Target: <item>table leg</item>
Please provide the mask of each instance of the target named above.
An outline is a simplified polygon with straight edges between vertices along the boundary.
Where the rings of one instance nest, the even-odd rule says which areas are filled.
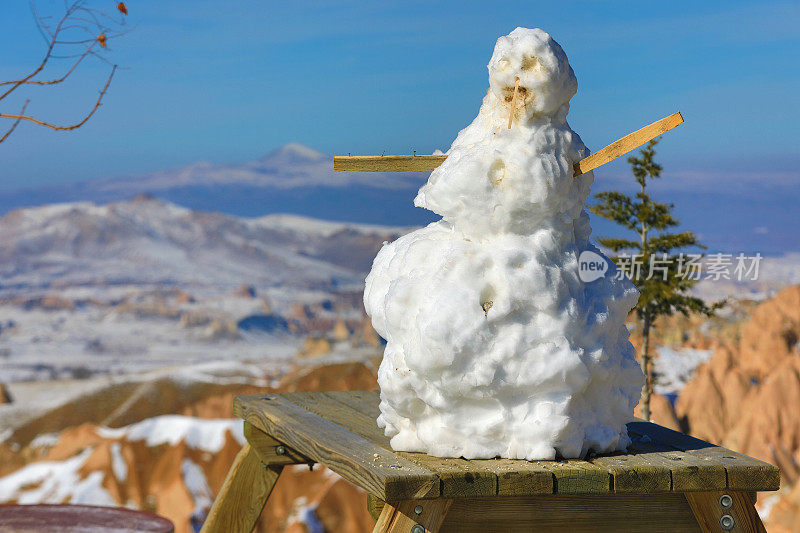
[[[372,533],[437,533],[453,500],[440,498],[432,500],[405,500],[397,502],[387,502],[384,506]]]
[[[271,492],[277,481],[283,466],[277,465],[266,466],[247,442],[236,457],[205,521],[200,533],[251,533]]]
[[[747,492],[735,491],[723,491],[719,492],[686,492],[685,496],[703,533],[726,531],[730,531],[746,533],[766,533],[766,530],[754,506],[751,496]]]

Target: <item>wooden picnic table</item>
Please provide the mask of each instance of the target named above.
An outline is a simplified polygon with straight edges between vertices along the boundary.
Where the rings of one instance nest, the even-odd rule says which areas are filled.
[[[765,532],[754,505],[756,491],[777,491],[780,479],[778,467],[652,423],[637,420],[627,425],[633,442],[627,452],[594,456],[584,460],[534,461],[499,459],[477,460],[432,457],[426,454],[393,451],[377,422],[379,398],[377,391],[352,391],[344,392],[312,392],[239,396],[234,400],[234,413],[243,419],[247,443],[237,457],[203,527],[204,532],[251,532],[285,464],[321,464],[368,492],[368,506],[377,520],[374,531],[412,533],[436,532],[591,531],[702,532],[721,531]]]

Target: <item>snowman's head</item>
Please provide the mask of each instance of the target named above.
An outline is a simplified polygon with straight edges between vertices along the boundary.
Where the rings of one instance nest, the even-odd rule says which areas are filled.
[[[503,106],[511,106],[516,81],[519,77],[518,91],[513,112],[518,119],[529,118],[534,115],[555,115],[563,105],[568,103],[577,90],[577,80],[565,54],[560,45],[552,39],[548,33],[540,29],[531,29],[518,27],[508,35],[499,38],[496,43],[492,57],[488,65],[490,85],[490,89]]]

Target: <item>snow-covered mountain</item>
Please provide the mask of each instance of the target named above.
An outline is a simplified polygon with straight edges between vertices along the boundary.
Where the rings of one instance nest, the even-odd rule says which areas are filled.
[[[147,191],[153,193],[188,186],[249,185],[257,187],[280,189],[295,189],[320,186],[340,188],[355,185],[397,190],[420,184],[420,178],[412,173],[333,173],[332,157],[300,144],[289,143],[259,159],[241,164],[219,164],[200,162],[178,169],[160,171],[134,179],[119,179],[94,182],[97,192],[108,192],[119,191],[127,195]]]
[[[16,382],[102,375],[131,374],[208,362],[275,360],[295,354],[304,335],[325,335],[338,323],[340,336],[346,336],[350,353],[365,339],[361,298],[365,273],[381,245],[407,229],[329,222],[290,215],[276,215],[250,219],[188,209],[142,194],[132,200],[101,205],[86,202],[59,204],[13,211],[0,218],[0,382]]]
[[[182,168],[163,170],[149,174],[0,191],[0,214],[19,208],[66,202],[92,202],[101,204],[128,200],[139,194],[149,194],[187,208],[250,217],[284,213],[330,220],[389,225],[424,225],[438,218],[433,213],[412,206],[416,191],[428,177],[428,173],[381,173],[333,172],[332,157],[300,144],[291,142],[259,159],[239,164],[195,163]],[[775,171],[767,174],[725,173],[710,170],[676,171],[667,165],[663,179],[653,185],[653,194],[658,200],[675,204],[675,214],[682,223],[681,228],[695,231],[710,251],[760,253],[773,256],[800,251],[800,237],[796,205],[800,200],[800,187],[796,187],[796,173]],[[616,189],[635,194],[635,184],[624,161],[617,161],[596,171],[593,191]],[[598,236],[622,236],[619,226],[598,217],[593,217],[594,234]]]
[[[327,291],[342,289],[360,290],[372,259],[383,241],[390,240],[404,230],[399,228],[327,222],[290,215],[274,215],[251,219],[187,209],[144,194],[132,200],[101,205],[86,202],[58,204],[13,211],[0,218],[0,295],[29,294],[61,288],[94,287],[106,289],[116,286],[153,286],[229,290],[243,284],[267,291],[279,289],[286,292]]]
[[[332,220],[415,225],[426,223],[434,219],[430,213],[413,207],[413,197],[429,173],[333,173],[332,157],[299,144],[287,144],[262,158],[241,164],[219,164],[200,162],[182,168],[165,170],[141,176],[97,180],[46,186],[0,193],[0,213],[18,208],[65,202],[86,202],[105,203],[126,200],[140,194],[149,194],[188,208],[222,212],[240,216],[259,216],[276,213],[288,213]]]

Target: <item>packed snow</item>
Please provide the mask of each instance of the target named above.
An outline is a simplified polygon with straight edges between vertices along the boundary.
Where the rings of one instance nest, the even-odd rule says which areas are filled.
[[[423,452],[442,457],[551,459],[624,449],[629,442],[625,426],[630,420],[644,381],[624,323],[639,294],[628,279],[615,280],[613,274],[585,284],[578,276],[578,255],[585,250],[601,253],[588,241],[591,230],[584,206],[594,176],[590,172],[573,179],[573,165],[589,152],[566,122],[569,101],[578,88],[576,78],[561,47],[543,30],[519,28],[498,40],[489,67],[489,89],[475,121],[459,133],[443,163],[420,190],[414,204],[440,214],[443,219],[382,247],[366,280],[364,304],[376,330],[388,341],[379,373],[381,396],[379,426],[384,427],[394,449]]]

